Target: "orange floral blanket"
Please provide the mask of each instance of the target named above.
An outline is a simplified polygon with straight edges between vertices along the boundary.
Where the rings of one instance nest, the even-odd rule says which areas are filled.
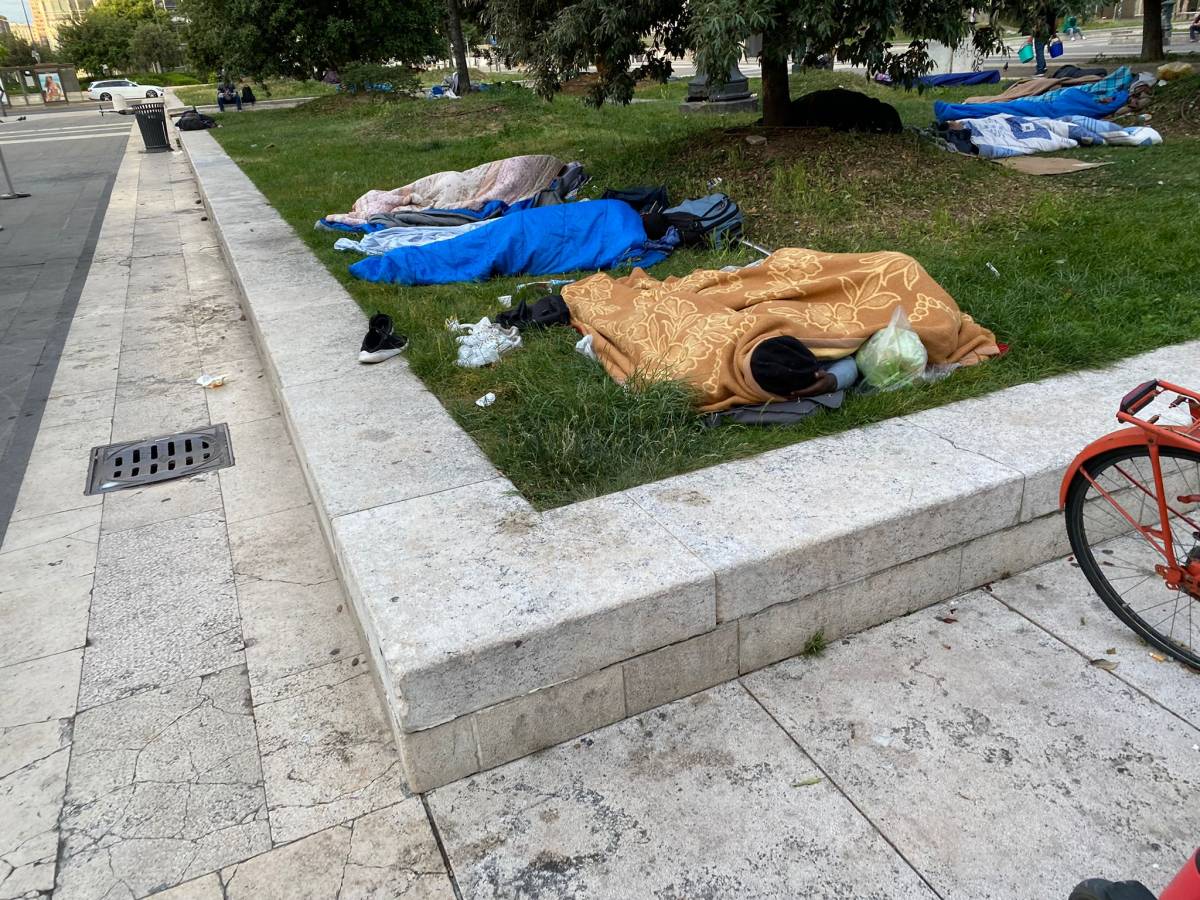
[[[653,380],[678,378],[696,387],[702,412],[780,399],[759,387],[750,372],[750,353],[764,339],[789,335],[802,341],[819,358],[834,359],[853,354],[872,334],[888,325],[895,307],[902,305],[934,364],[959,363],[967,366],[999,352],[994,335],[967,315],[913,258],[900,253],[830,254],[804,249],[781,249],[758,266],[730,272],[706,270],[658,281],[639,269],[617,280],[601,272],[570,285],[561,291],[576,328],[593,338],[593,348],[610,375],[621,383],[635,374]]]

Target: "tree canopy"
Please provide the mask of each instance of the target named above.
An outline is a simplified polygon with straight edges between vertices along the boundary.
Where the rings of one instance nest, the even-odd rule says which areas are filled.
[[[336,4],[321,0],[182,0],[181,11],[187,19],[188,56],[199,69],[236,72],[252,77],[277,76],[297,78],[319,77],[326,68],[338,68],[353,61],[414,65],[445,53],[445,40],[438,34],[445,20],[446,7],[441,0],[342,0]]]
[[[692,50],[698,69],[715,81],[723,81],[750,36],[762,35],[763,108],[765,122],[779,122],[788,101],[787,62],[789,56],[809,59],[828,54],[906,83],[930,69],[929,44],[934,41],[955,47],[969,41],[982,53],[999,47],[999,29],[987,24],[973,29],[967,15],[970,8],[987,8],[980,0],[696,0],[644,0],[635,4],[614,0],[483,0],[482,17],[500,41],[504,52],[511,60],[531,66],[540,92],[548,96],[575,73],[594,65],[600,77],[590,96],[591,102],[629,101],[637,77],[667,77],[672,59]],[[1030,6],[1029,0],[996,0],[994,22],[1007,12],[1002,6]],[[907,46],[893,46],[896,33],[912,36]]]
[[[136,25],[129,39],[129,50],[131,59],[134,65],[143,69],[160,71],[178,66],[182,60],[182,50],[180,37],[175,27],[167,21],[142,21]]]
[[[61,56],[95,76],[128,70],[132,65],[168,67],[178,64],[181,54],[179,35],[165,13],[155,9],[151,0],[106,0],[102,4],[90,7],[75,21],[59,28],[59,41]]]
[[[57,57],[57,53],[49,52],[44,46],[35,48],[33,44],[29,41],[15,33],[0,35],[0,59],[4,65],[14,66],[25,65],[31,65],[39,61],[33,56],[36,49],[43,62],[54,61]]]

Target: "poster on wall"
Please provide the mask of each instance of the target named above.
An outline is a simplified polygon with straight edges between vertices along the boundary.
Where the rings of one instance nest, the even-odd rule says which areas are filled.
[[[45,103],[67,102],[67,98],[58,72],[49,73],[38,73],[38,78]]]

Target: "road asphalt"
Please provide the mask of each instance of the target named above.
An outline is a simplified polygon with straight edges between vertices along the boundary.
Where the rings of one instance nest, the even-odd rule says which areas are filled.
[[[4,535],[70,323],[95,249],[96,238],[132,123],[129,118],[105,116],[83,109],[27,114],[18,107],[4,116],[0,125],[0,146],[16,191],[31,194],[28,198],[0,200],[0,490],[0,540]],[[8,191],[0,174],[0,194]]]

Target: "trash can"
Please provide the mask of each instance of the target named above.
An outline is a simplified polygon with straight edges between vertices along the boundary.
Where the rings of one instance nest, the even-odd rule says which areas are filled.
[[[164,101],[146,102],[132,106],[132,110],[136,118],[144,144],[146,152],[158,152],[171,150],[167,126]]]

